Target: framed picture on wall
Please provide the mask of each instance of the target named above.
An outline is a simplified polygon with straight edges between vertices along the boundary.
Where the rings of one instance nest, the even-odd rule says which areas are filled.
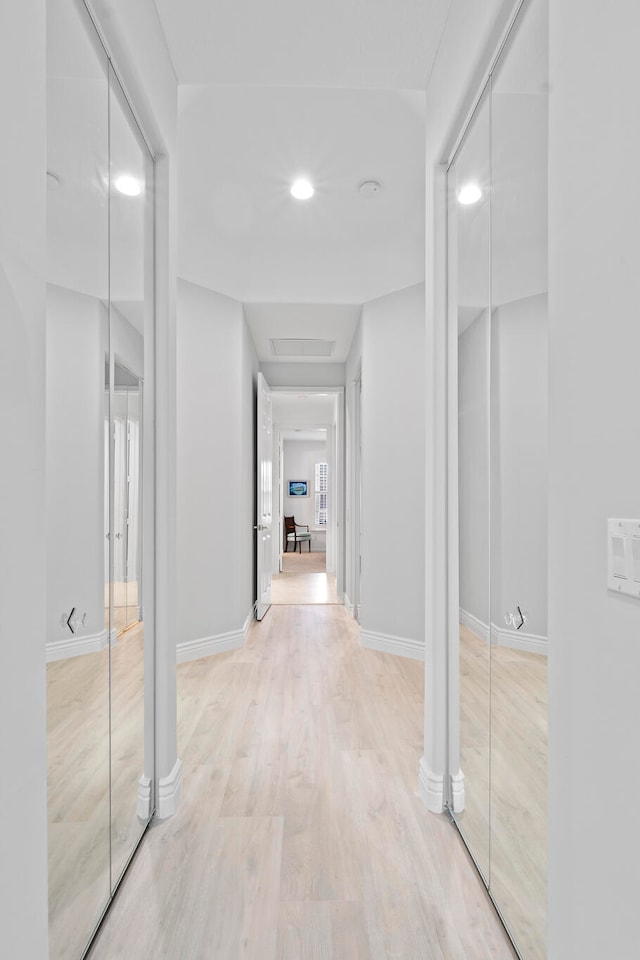
[[[304,480],[288,480],[288,496],[293,498],[308,497],[309,493],[308,481]]]

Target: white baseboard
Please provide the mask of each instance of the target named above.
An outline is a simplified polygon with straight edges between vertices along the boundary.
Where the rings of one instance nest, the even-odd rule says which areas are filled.
[[[492,624],[492,642],[496,645],[526,652],[540,654],[546,656],[548,655],[548,639],[542,636],[524,633],[520,631],[516,632],[511,630],[499,628],[494,624]]]
[[[136,812],[139,819],[145,824],[150,819],[151,813],[151,779],[141,776],[138,782],[138,791]]]
[[[425,657],[424,644],[416,640],[386,635],[360,628],[360,642],[363,647],[395,655],[423,661]]]
[[[478,637],[486,642],[489,640],[489,629],[487,624],[483,622],[467,611],[460,607],[459,612],[459,622]]]
[[[344,599],[344,604],[345,608],[349,614],[353,617],[355,613],[354,606],[347,594],[345,592]]]
[[[419,768],[418,787],[420,796],[428,810],[435,813],[443,813],[444,809],[444,776],[431,771],[427,765],[423,756],[420,761]]]
[[[182,764],[180,759],[177,759],[172,771],[168,777],[160,778],[158,784],[157,808],[156,813],[158,819],[167,819],[175,814],[179,806],[182,790]]]
[[[255,610],[253,606],[246,617],[242,630],[243,636],[243,643],[246,642],[247,636],[251,625],[255,619]]]
[[[219,653],[240,648],[244,645],[247,627],[245,624],[242,629],[210,637],[201,638],[191,641],[186,641],[177,645],[177,663],[182,663],[198,659]]]
[[[548,656],[548,639],[543,636],[530,634],[499,627],[495,623],[491,623],[491,642],[496,645],[513,649]],[[459,622],[481,639],[487,642],[489,638],[489,629],[487,625],[461,607],[459,613]]]
[[[46,662],[56,661],[78,656],[100,652],[109,645],[109,634],[106,629],[98,633],[79,636],[75,635],[58,640],[48,641],[46,645]]]

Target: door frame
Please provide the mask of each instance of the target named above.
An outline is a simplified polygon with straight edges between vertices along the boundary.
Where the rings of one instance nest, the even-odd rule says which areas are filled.
[[[335,396],[335,412],[333,420],[299,422],[273,421],[274,438],[273,515],[278,517],[278,535],[273,537],[273,572],[279,572],[281,561],[283,488],[281,473],[282,443],[282,431],[290,429],[327,429],[327,461],[329,465],[329,502],[335,504],[331,522],[327,531],[327,569],[336,574],[336,589],[339,602],[343,602],[344,596],[345,549],[345,464],[344,387],[272,387],[272,394],[304,394],[308,396]]]

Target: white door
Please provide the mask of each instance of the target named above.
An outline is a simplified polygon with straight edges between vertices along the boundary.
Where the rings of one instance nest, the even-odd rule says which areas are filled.
[[[257,541],[256,554],[257,576],[256,620],[262,620],[271,603],[271,586],[273,555],[272,537],[273,531],[273,495],[272,491],[273,457],[273,431],[271,390],[263,375],[258,373],[257,419]]]

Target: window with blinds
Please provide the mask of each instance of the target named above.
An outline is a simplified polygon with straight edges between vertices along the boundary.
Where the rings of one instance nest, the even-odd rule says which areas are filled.
[[[315,463],[315,526],[327,526],[327,503],[328,481],[328,467],[327,463]]]

